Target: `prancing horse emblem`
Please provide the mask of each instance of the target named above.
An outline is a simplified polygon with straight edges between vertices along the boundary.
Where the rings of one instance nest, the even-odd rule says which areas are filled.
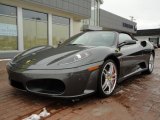
[[[27,60],[26,63],[26,64],[30,64],[31,62],[31,60]]]

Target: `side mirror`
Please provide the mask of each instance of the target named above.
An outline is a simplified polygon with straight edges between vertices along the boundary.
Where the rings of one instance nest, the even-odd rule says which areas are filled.
[[[136,44],[136,41],[134,40],[127,40],[123,42],[118,45],[118,48],[122,48],[120,47],[127,45]]]

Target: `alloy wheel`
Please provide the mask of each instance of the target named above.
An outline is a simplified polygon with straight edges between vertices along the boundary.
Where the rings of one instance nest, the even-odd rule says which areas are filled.
[[[108,62],[103,68],[101,75],[101,86],[103,91],[106,95],[110,95],[113,91],[116,85],[117,79],[117,70],[115,64],[111,62]]]

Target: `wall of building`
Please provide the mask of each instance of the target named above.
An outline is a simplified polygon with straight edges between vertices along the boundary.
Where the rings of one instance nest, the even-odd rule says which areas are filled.
[[[154,46],[159,47],[160,47],[160,35],[153,35],[151,36],[135,36],[136,39],[140,41],[145,41],[146,40],[151,42]]]
[[[73,11],[74,12],[70,12],[64,9],[65,10],[60,9],[57,7],[49,7],[45,4],[39,4],[41,3],[34,1],[36,2],[32,2],[35,0],[32,1],[30,0],[0,0],[0,3],[3,4],[14,6],[21,7],[27,9],[33,10],[46,13],[49,13],[60,16],[71,17],[74,19],[78,20],[90,18],[90,14],[91,10],[89,8],[88,13],[84,13],[87,15],[83,16],[85,15],[79,13],[79,14]],[[87,2],[88,6],[89,6],[89,3],[91,7],[91,3],[89,2],[88,2],[87,1],[89,1],[91,0],[88,0],[85,2]],[[80,6],[78,6],[77,8],[79,11],[80,7],[79,9]],[[36,0],[39,1],[43,1],[41,0]],[[42,0],[45,1],[49,1],[47,0]],[[62,0],[58,0],[56,1],[60,1]],[[80,1],[82,0],[78,0]],[[73,4],[72,2],[71,4]]]
[[[116,15],[104,10],[100,9],[100,26],[103,27],[104,30],[115,30],[122,31],[130,33],[136,33],[136,23],[129,20]]]
[[[135,36],[136,39],[140,41],[148,40],[149,41],[151,39],[158,39],[156,38],[160,39],[160,35],[154,35],[152,36]]]
[[[36,4],[40,4],[44,6],[51,7],[49,8],[54,8],[60,10],[64,12],[73,13],[71,14],[77,15],[82,18],[89,18],[91,13],[91,8],[90,10],[91,4],[91,0],[21,0],[23,1],[30,2]]]
[[[148,38],[155,38],[159,37],[160,39],[160,36],[156,35],[154,36],[135,36],[136,39],[141,41],[148,40],[150,39]]]
[[[82,32],[81,29],[83,25],[81,21],[73,21],[73,30],[72,34],[74,35],[79,33]]]

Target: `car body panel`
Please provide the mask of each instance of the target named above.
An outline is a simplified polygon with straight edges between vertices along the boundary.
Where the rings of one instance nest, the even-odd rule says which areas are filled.
[[[21,82],[23,87],[25,88],[23,89],[31,92],[27,87],[27,82],[35,80],[46,79],[58,80],[63,81],[66,87],[67,88],[63,94],[57,95],[57,97],[61,95],[66,96],[74,96],[84,94],[84,90],[90,90],[95,91],[97,86],[96,87],[97,80],[96,82],[97,78],[98,70],[93,71],[91,72],[86,69],[92,66],[99,65],[103,64],[101,63],[103,62],[100,62],[80,67],[76,68],[59,70],[30,70],[18,69],[12,68],[8,66],[8,70],[10,82],[14,80],[18,81],[16,82]],[[43,94],[46,95],[55,96],[54,94],[46,93]],[[32,92],[39,93],[38,91],[32,91]]]

